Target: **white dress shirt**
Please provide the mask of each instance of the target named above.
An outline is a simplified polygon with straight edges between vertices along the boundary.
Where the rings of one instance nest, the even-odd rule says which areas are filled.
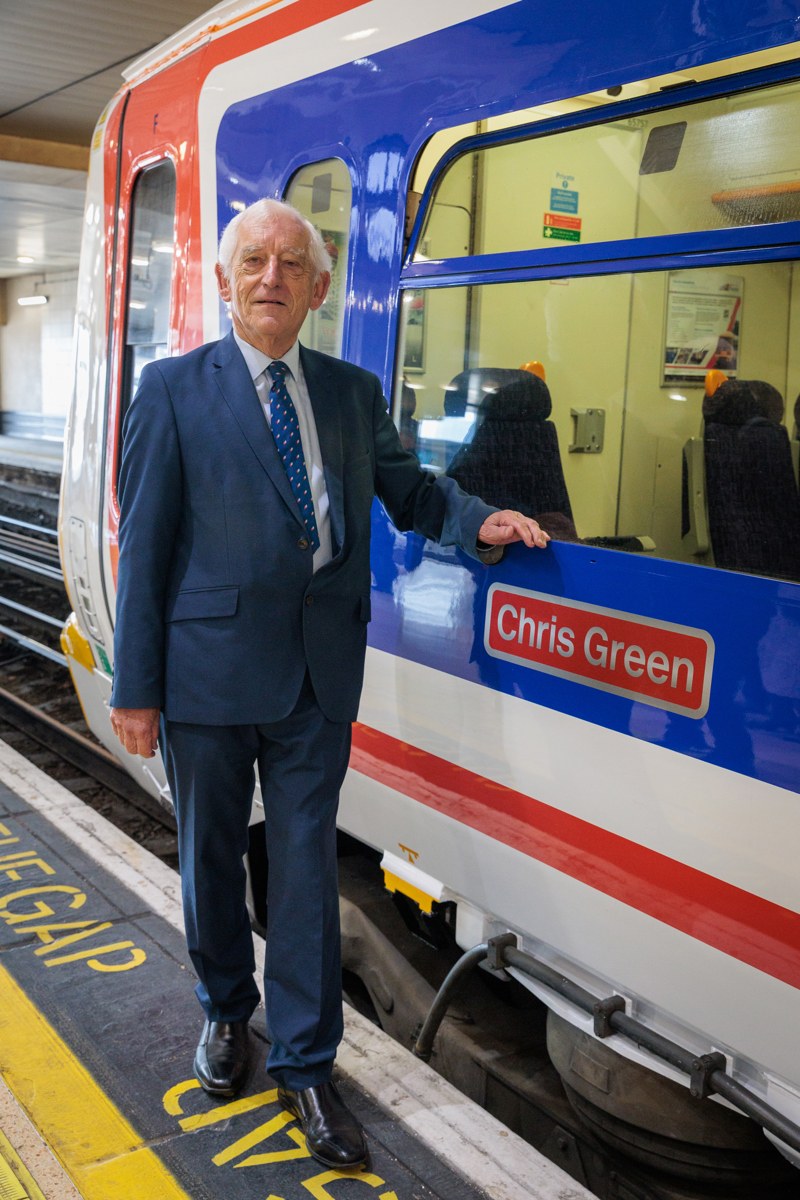
[[[280,360],[288,367],[285,383],[298,417],[302,448],[311,490],[320,544],[313,557],[313,568],[315,572],[332,559],[332,546],[329,502],[315,420],[300,360],[299,343],[295,343]],[[272,378],[268,371],[273,359],[244,340],[234,331],[233,336],[244,358],[254,384],[268,424],[271,429],[271,414],[270,393]]]

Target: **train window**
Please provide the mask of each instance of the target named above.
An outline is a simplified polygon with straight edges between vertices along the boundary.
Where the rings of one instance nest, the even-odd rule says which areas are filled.
[[[120,423],[136,390],[142,369],[147,363],[166,356],[169,351],[169,323],[174,244],[176,182],[175,168],[171,160],[165,160],[140,174],[134,185],[131,208],[131,229],[128,264],[128,295]]]
[[[352,184],[348,168],[341,159],[334,158],[307,165],[294,174],[284,198],[296,207],[320,232],[331,260],[331,285],[325,301],[318,310],[309,313],[299,334],[302,344],[336,357],[341,356],[345,309],[350,221],[352,206]]]
[[[798,450],[794,403],[800,389],[800,267],[784,262],[666,272],[648,272],[404,291],[394,414],[403,442],[431,471],[452,475],[468,492],[537,517],[552,537],[800,581],[800,499],[796,478]]]
[[[794,152],[793,131],[800,116],[800,83],[794,81],[756,91],[687,104],[676,110],[608,120],[602,124],[504,143],[459,156],[444,172],[436,188],[415,256],[417,261],[646,237],[800,219],[800,166]]]

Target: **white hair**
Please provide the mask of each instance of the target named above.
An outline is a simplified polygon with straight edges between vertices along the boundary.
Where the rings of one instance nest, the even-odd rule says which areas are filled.
[[[291,216],[302,226],[308,236],[308,255],[316,281],[322,272],[330,271],[332,263],[319,231],[292,205],[286,202],[268,198],[263,198],[256,201],[238,213],[226,227],[220,239],[218,253],[218,262],[224,277],[229,280],[238,241],[239,229],[243,221],[250,217],[259,218],[263,220],[279,216]]]

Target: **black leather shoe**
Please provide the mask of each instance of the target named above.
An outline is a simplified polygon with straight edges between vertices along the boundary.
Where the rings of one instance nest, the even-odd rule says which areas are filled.
[[[232,1096],[243,1086],[247,1075],[249,1046],[248,1041],[248,1024],[244,1021],[230,1022],[213,1022],[207,1020],[197,1048],[194,1063],[195,1074],[204,1089],[212,1095]]]
[[[367,1157],[367,1148],[363,1132],[359,1123],[346,1107],[333,1083],[325,1083],[294,1092],[283,1088],[278,1088],[278,1099],[283,1108],[299,1120],[305,1135],[308,1149],[314,1158],[322,1164],[332,1168],[347,1168],[363,1164]]]

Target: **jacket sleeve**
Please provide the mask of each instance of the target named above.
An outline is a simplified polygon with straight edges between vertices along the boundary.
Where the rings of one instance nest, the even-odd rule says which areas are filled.
[[[373,425],[376,460],[375,482],[376,492],[397,529],[401,531],[413,531],[444,546],[457,545],[472,558],[490,565],[502,559],[504,548],[498,547],[482,552],[477,547],[478,533],[483,523],[496,509],[475,496],[467,495],[451,477],[437,476],[421,467],[415,455],[403,448],[397,429],[391,417],[377,377],[373,402]]]
[[[165,593],[181,513],[182,469],[176,423],[168,387],[156,363],[144,368],[139,387],[124,422],[122,458],[118,484],[120,512],[112,706],[123,708],[163,708],[164,700]]]

